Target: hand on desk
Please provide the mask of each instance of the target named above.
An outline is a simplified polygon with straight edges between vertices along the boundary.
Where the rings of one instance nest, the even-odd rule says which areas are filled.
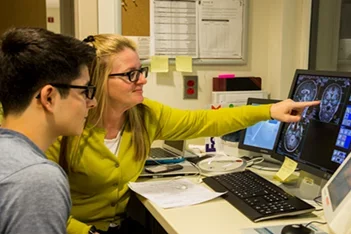
[[[301,116],[305,108],[308,107],[318,105],[320,104],[320,101],[302,102],[296,102],[290,99],[288,99],[274,104],[273,103],[270,109],[271,118],[284,122],[297,122],[301,120]]]

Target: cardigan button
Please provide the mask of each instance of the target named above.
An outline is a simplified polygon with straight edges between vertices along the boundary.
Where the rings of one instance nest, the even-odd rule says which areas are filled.
[[[115,207],[117,203],[112,202],[110,205],[112,206],[110,207]]]
[[[118,183],[114,183],[113,185],[114,187],[118,187]]]
[[[117,168],[120,166],[118,162],[115,164],[116,169]]]

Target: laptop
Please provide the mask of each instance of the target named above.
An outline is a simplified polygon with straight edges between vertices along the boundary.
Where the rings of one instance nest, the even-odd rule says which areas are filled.
[[[140,175],[140,177],[155,177],[153,178],[161,177],[174,176],[178,176],[195,175],[200,173],[199,170],[188,161],[186,160],[183,161],[176,164],[178,164],[182,166],[182,169],[178,170],[160,173],[152,173],[145,171],[145,167]],[[146,167],[150,167],[151,166],[146,166]]]
[[[151,148],[148,159],[146,161],[145,166],[164,164],[180,164],[183,168],[179,170],[161,173],[151,173],[147,172],[144,168],[140,176],[143,177],[161,177],[166,176],[189,175],[193,175],[199,173],[198,169],[189,162],[185,160],[185,156],[195,156],[186,151],[186,145],[184,140],[180,140],[174,141],[165,140],[162,145],[162,147]]]
[[[153,165],[171,163],[177,163],[182,162],[186,159],[184,158],[185,146],[185,142],[184,140],[180,140],[174,141],[165,140],[163,143],[162,147],[158,147],[152,148],[150,150],[148,159],[146,161],[146,165]]]

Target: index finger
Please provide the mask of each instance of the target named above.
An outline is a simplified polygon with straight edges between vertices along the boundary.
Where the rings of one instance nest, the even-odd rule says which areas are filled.
[[[293,104],[295,108],[301,108],[311,106],[319,105],[320,103],[320,101],[310,101],[308,102],[296,102]]]

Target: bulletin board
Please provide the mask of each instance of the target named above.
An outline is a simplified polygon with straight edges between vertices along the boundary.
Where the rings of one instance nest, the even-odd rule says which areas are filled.
[[[122,16],[122,35],[127,36],[150,36],[150,4],[149,0],[122,0],[121,14]]]
[[[121,9],[122,13],[122,35],[129,36],[150,36],[150,56],[155,55],[162,55],[170,57],[170,64],[177,55],[184,55],[191,56],[194,64],[246,64],[247,60],[247,48],[248,16],[249,0],[219,0],[211,1],[189,0],[185,1],[169,0],[123,0]]]

